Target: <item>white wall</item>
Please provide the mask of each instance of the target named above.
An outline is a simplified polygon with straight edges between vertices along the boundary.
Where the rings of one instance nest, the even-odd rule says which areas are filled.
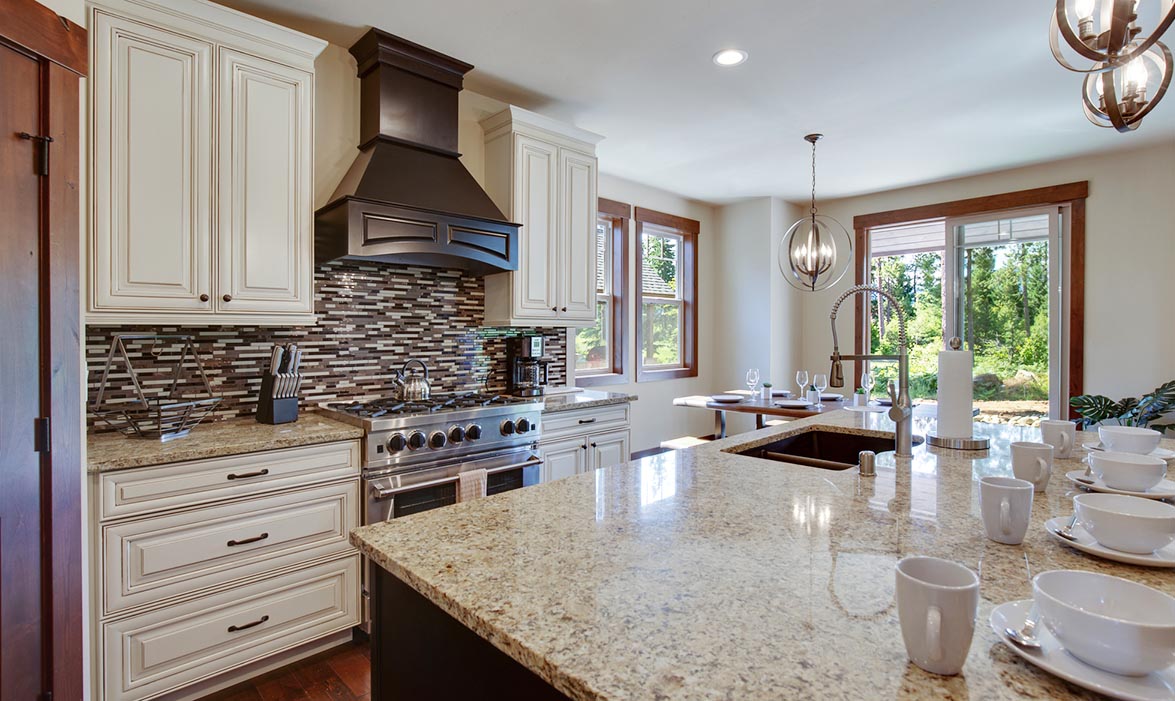
[[[639,451],[658,446],[661,441],[685,435],[704,435],[713,432],[713,413],[706,411],[672,406],[672,398],[697,394],[710,394],[716,391],[717,347],[724,342],[714,331],[720,306],[717,302],[716,256],[720,246],[721,232],[714,207],[602,173],[599,179],[599,196],[699,221],[701,225],[698,240],[698,347],[699,369],[697,377],[607,386],[598,389],[636,394],[640,399],[632,405],[632,451]],[[631,289],[627,298],[629,326],[626,342],[632,350],[630,365],[636,363],[634,343],[635,296]],[[629,281],[635,281],[635,256],[637,249],[635,231],[629,231]],[[628,377],[635,379],[635,367],[628,367]],[[607,169],[607,163],[601,162],[601,169]]]
[[[721,244],[715,250],[715,273],[719,282],[716,298],[717,309],[712,330],[717,339],[714,391],[745,388],[745,372],[750,367],[759,368],[761,381],[770,381],[777,387],[790,388],[799,355],[800,293],[791,289],[779,274],[775,263],[780,239],[799,209],[776,198],[758,198],[718,208],[718,216]],[[732,433],[753,429],[754,417],[731,413],[727,429]]]
[[[1073,159],[823,203],[820,212],[833,216],[851,230],[853,216],[876,212],[1084,180],[1089,180],[1086,233],[1085,390],[1117,397],[1141,393],[1175,377],[1175,313],[1172,306],[1171,281],[1175,271],[1175,140],[1161,146]],[[804,296],[802,357],[811,368],[826,365],[831,343],[828,321],[829,308],[839,293],[853,284],[851,271],[836,289]],[[1131,137],[1123,135],[1124,147]]]

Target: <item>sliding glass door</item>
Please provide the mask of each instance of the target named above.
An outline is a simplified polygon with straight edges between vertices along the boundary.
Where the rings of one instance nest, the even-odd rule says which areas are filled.
[[[975,357],[975,399],[994,413],[1009,415],[1045,414],[1056,419],[1067,414],[1067,359],[1064,322],[1067,316],[1062,291],[1066,284],[1064,213],[1060,207],[945,220],[949,254],[944,278],[951,302],[944,305],[944,328],[948,336],[958,336]]]

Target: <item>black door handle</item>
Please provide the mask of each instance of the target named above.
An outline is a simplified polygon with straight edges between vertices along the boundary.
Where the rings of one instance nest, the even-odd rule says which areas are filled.
[[[226,630],[231,633],[246,630],[255,627],[269,620],[269,615],[264,615],[258,620],[245,624],[239,626],[235,625],[230,625]]]
[[[226,545],[230,547],[243,545],[261,541],[268,538],[269,534],[266,532],[257,536],[240,540],[229,540]]]

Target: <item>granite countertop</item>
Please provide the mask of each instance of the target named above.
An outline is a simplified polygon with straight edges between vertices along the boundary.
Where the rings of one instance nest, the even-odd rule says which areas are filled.
[[[310,412],[304,412],[296,422],[278,425],[259,424],[252,416],[221,421],[200,423],[188,436],[164,443],[157,440],[127,437],[117,432],[93,433],[88,434],[88,473],[98,473],[154,465],[242,454],[284,448],[362,438],[363,429]]]
[[[630,394],[589,390],[544,396],[544,413],[549,413],[626,403],[636,401],[638,396]]]
[[[986,620],[995,604],[1031,597],[1030,577],[1043,570],[1074,568],[1121,575],[1175,595],[1172,571],[1120,565],[1088,556],[1053,541],[1041,527],[1046,518],[1070,514],[1073,490],[1063,473],[1081,466],[1082,449],[1070,460],[1058,460],[1047,492],[1036,495],[1031,528],[1023,546],[1004,546],[985,539],[979,515],[977,477],[1010,473],[1009,443],[1040,438],[1038,429],[976,424],[976,432],[992,437],[991,453],[978,458],[920,446],[894,469],[893,453],[879,456],[877,477],[768,462],[723,452],[821,424],[861,433],[893,430],[883,414],[841,411],[516,491],[355,530],[351,539],[364,553],[503,651],[573,699],[774,699],[785,698],[1018,699],[1099,698],[1020,661],[992,632]],[[934,555],[961,562],[981,573],[981,598],[975,636],[962,676],[933,676],[907,662],[893,597],[895,563],[909,553]],[[915,419],[915,434],[924,435],[932,419]]]

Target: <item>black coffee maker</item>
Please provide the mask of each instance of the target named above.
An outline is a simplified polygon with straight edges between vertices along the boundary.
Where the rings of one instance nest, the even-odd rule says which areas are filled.
[[[507,359],[507,391],[512,395],[525,397],[542,395],[548,382],[548,366],[554,361],[544,356],[544,337],[540,336],[509,337],[506,341]]]

